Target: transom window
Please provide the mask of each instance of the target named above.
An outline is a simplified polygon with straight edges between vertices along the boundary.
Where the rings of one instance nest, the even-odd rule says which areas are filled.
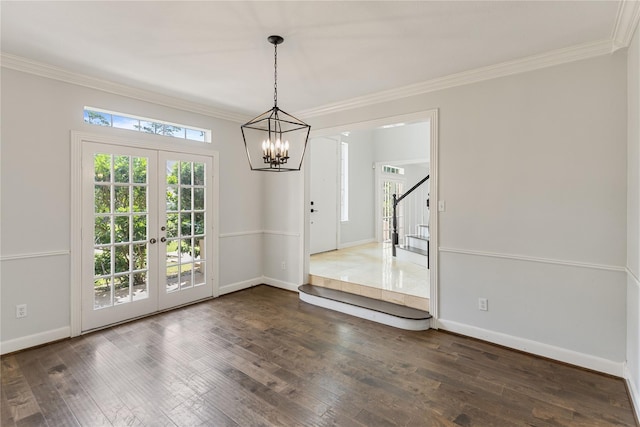
[[[392,166],[390,165],[384,165],[382,168],[382,172],[385,173],[399,175],[404,175],[404,168]]]
[[[196,141],[203,142],[211,142],[211,130],[180,124],[173,123],[131,115],[123,113],[115,112],[89,107],[84,107],[84,121],[90,124],[130,130]]]

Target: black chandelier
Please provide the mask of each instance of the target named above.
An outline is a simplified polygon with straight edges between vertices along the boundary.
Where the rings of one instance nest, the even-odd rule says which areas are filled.
[[[300,171],[309,136],[310,126],[280,109],[277,105],[277,46],[285,40],[281,36],[273,35],[268,37],[268,41],[274,45],[274,107],[241,126],[244,143],[251,170],[280,172],[289,171]]]

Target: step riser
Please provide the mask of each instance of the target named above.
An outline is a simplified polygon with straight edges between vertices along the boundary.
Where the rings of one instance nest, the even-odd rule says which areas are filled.
[[[406,246],[409,246],[421,249],[426,251],[428,248],[428,241],[410,236],[406,236],[405,238]]]
[[[417,234],[421,237],[427,239],[429,238],[429,226],[427,225],[417,225],[416,228],[416,234]]]
[[[425,310],[411,308],[398,304],[379,300],[339,290],[322,287],[310,284],[298,286],[299,297],[302,301],[325,308],[398,328],[417,331],[429,329],[432,316]]]
[[[427,257],[423,255],[408,251],[401,248],[397,248],[396,257],[400,260],[411,262],[420,266],[428,270],[427,261]]]
[[[343,313],[390,326],[406,330],[421,331],[430,329],[430,319],[413,320],[400,318],[360,307],[355,306],[337,301],[322,298],[300,292],[299,295],[300,300],[318,306]]]

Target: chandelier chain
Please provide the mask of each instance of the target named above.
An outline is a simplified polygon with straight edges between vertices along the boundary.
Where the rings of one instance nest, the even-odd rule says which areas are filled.
[[[274,106],[278,107],[277,106],[277,44],[274,44]]]

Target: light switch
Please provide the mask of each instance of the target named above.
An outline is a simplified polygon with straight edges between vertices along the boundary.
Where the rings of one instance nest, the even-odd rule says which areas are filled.
[[[440,200],[439,202],[438,200],[438,211],[440,212],[444,212],[445,210],[445,202],[444,200]]]

